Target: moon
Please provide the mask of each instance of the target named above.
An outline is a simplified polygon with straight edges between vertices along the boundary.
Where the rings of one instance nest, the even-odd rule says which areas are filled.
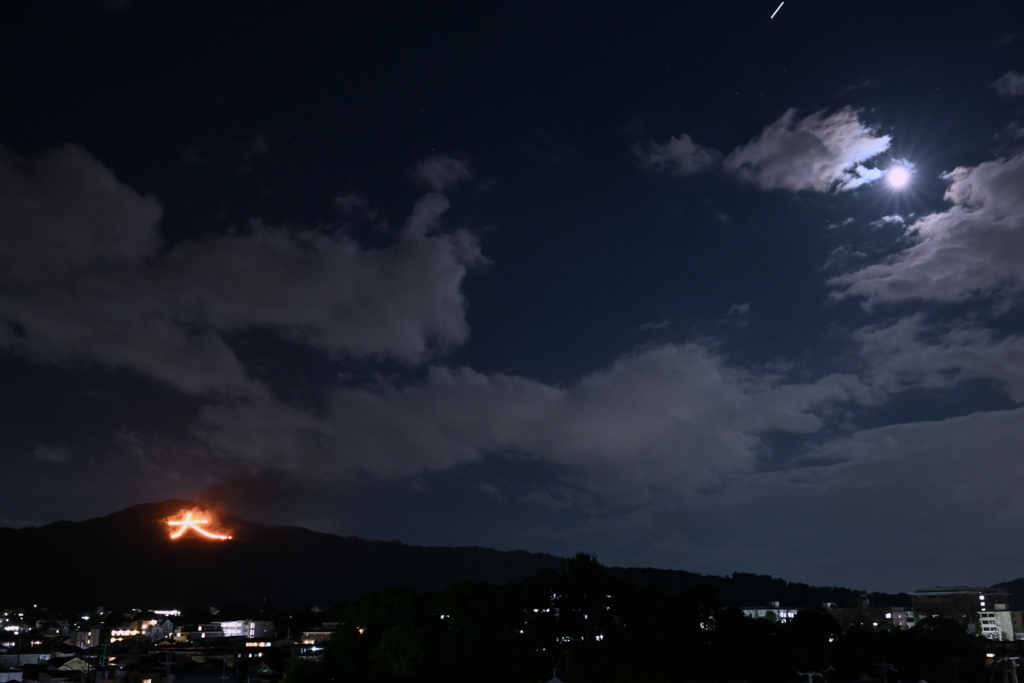
[[[905,166],[899,165],[891,168],[887,174],[887,179],[891,187],[898,189],[905,187],[909,183],[911,176],[910,172]]]

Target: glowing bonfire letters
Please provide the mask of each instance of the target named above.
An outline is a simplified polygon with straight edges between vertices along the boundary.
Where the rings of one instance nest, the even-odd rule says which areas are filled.
[[[202,519],[192,519],[192,512],[188,512],[184,520],[178,521],[168,521],[168,525],[172,527],[181,527],[175,532],[171,533],[170,538],[175,539],[181,537],[187,529],[192,529],[205,537],[217,540],[228,540],[232,538],[230,535],[219,535],[208,532],[198,525],[208,524],[210,520]]]

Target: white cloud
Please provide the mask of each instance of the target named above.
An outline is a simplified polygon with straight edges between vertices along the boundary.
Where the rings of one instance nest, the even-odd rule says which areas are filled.
[[[748,316],[750,309],[750,303],[734,303],[729,307],[727,314],[728,317],[739,317]]]
[[[633,146],[633,152],[642,168],[659,171],[663,171],[682,176],[691,175],[708,169],[721,161],[722,155],[720,151],[695,143],[687,133],[677,137],[672,137],[665,143],[652,143],[645,149],[639,145]]]
[[[877,227],[885,225],[905,225],[906,221],[903,216],[896,214],[889,214],[891,215],[886,215],[870,224],[873,227]]]
[[[412,179],[419,184],[426,187],[434,192],[441,192],[455,186],[461,182],[472,178],[468,162],[445,155],[438,155],[427,159],[419,161],[410,172]]]
[[[428,194],[414,209],[407,228],[390,247],[370,250],[341,232],[272,227],[256,221],[248,231],[214,235],[164,246],[158,229],[162,210],[156,198],[140,196],[81,148],[69,146],[25,159],[0,147],[0,348],[21,352],[38,360],[56,363],[79,360],[132,369],[189,393],[219,392],[234,395],[262,396],[264,389],[252,381],[222,335],[259,326],[315,346],[332,355],[387,356],[418,363],[437,349],[461,343],[468,333],[461,284],[468,268],[483,260],[474,237],[462,231],[444,235],[435,230],[448,202],[441,194]]]
[[[619,359],[607,369],[587,375],[570,388],[554,387],[521,377],[481,374],[470,369],[431,368],[428,379],[420,384],[335,390],[326,413],[318,418],[271,402],[250,402],[206,408],[199,429],[220,454],[259,466],[312,467],[323,477],[368,475],[383,478],[401,477],[478,461],[490,455],[541,460],[564,467],[592,489],[634,498],[665,490],[685,495],[732,472],[750,470],[768,432],[812,433],[821,428],[830,407],[837,403],[869,400],[867,390],[853,377],[835,375],[809,384],[786,384],[777,378],[730,367],[703,346],[691,345],[658,347]]]
[[[867,168],[862,164],[889,149],[891,137],[877,134],[873,129],[860,122],[856,112],[848,107],[826,116],[823,110],[797,121],[795,108],[789,110],[747,144],[736,149],[725,158],[724,167],[732,174],[763,189],[808,190],[820,191],[852,189],[882,177],[879,169]]]
[[[664,329],[668,327],[673,323],[668,319],[664,319],[659,321],[645,323],[639,326],[638,331],[655,331]]]
[[[822,192],[851,190],[882,178],[884,171],[864,164],[889,148],[891,137],[879,134],[859,120],[857,112],[847,107],[828,115],[823,110],[798,120],[795,109],[790,109],[748,143],[734,149],[723,161],[722,152],[697,144],[686,134],[663,143],[653,143],[645,149],[637,145],[632,149],[643,167],[685,176],[706,170],[721,162],[724,170],[737,179],[765,190],[816,191]]]
[[[1014,71],[1009,71],[1001,76],[989,85],[998,92],[1000,96],[1013,97],[1024,95],[1024,74]]]
[[[916,239],[914,244],[883,262],[831,279],[835,297],[863,297],[868,305],[914,299],[948,302],[964,301],[981,296],[997,295],[1004,306],[1016,305],[1017,294],[1024,289],[1024,173],[1024,155],[1020,154],[1011,158],[985,162],[975,167],[959,167],[946,176],[951,182],[945,197],[955,205],[946,211],[924,216],[908,228],[908,233]]]

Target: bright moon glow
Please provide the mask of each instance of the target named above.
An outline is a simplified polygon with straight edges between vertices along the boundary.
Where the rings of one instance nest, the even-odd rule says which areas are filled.
[[[178,526],[182,527],[175,532],[170,534],[170,538],[175,539],[179,538],[188,529],[192,529],[202,535],[209,538],[219,540],[227,540],[233,538],[228,535],[219,535],[208,532],[197,525],[209,524],[209,520],[192,519],[192,512],[188,512],[184,520],[178,521],[169,521],[168,525],[172,527]]]
[[[889,184],[893,187],[898,189],[906,186],[910,179],[910,172],[905,166],[896,166],[889,170],[887,177]]]

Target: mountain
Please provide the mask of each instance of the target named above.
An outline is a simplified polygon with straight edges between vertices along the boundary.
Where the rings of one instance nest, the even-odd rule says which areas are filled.
[[[638,584],[653,584],[663,586],[671,592],[681,593],[698,585],[708,585],[717,588],[722,604],[742,607],[765,606],[774,601],[785,607],[811,607],[831,603],[841,607],[855,603],[863,596],[867,596],[872,607],[904,607],[909,609],[911,605],[910,596],[906,593],[891,594],[865,591],[842,587],[821,587],[795,582],[790,582],[770,576],[736,572],[728,576],[702,575],[684,571],[647,568],[608,568],[610,573]]]
[[[121,607],[194,606],[220,605],[237,602],[259,605],[265,598],[280,606],[328,604],[389,587],[408,587],[419,591],[437,590],[464,578],[501,583],[524,578],[545,568],[559,568],[559,557],[522,551],[506,552],[476,547],[431,548],[337,536],[296,527],[263,525],[220,514],[221,523],[231,530],[232,541],[210,541],[191,531],[171,541],[165,520],[181,510],[203,505],[184,499],[138,505],[104,517],[79,522],[58,522],[43,527],[18,529],[0,528],[0,548],[6,549],[0,567],[0,605],[44,604],[55,607],[94,608],[98,605]]]
[[[190,530],[171,541],[166,520],[184,509],[204,506],[193,501],[171,500],[139,505],[102,517],[79,522],[60,522],[37,528],[0,528],[0,606],[40,604],[55,608],[92,609],[99,605],[117,608],[199,607],[235,603],[260,604],[265,598],[280,607],[328,605],[386,588],[405,587],[420,591],[438,590],[464,579],[500,584],[523,579],[543,569],[559,569],[563,559],[551,555],[521,551],[506,552],[477,547],[425,547],[331,535],[297,527],[263,525],[221,514],[217,520],[232,533],[231,541],[211,541]],[[832,602],[842,605],[862,592],[845,588],[821,588],[753,574],[734,574],[730,577],[708,576],[684,571],[643,568],[607,568],[612,575],[638,583],[659,585],[678,593],[701,583],[716,586],[725,604],[764,605],[773,600],[795,607]],[[910,605],[906,595],[871,594],[872,605]]]
[[[1007,591],[1010,593],[1010,606],[1011,610],[1024,610],[1024,578],[1017,579],[1001,583],[995,584],[991,587]]]

